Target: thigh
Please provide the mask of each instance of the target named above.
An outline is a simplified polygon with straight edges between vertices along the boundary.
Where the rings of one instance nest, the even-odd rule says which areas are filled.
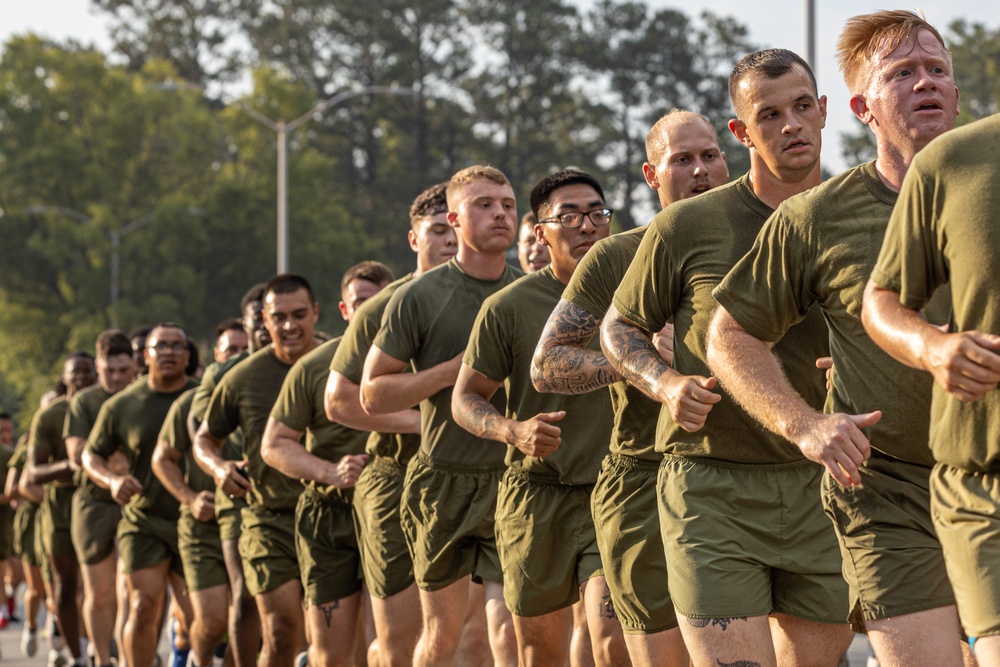
[[[358,618],[362,605],[361,591],[348,596],[324,603],[307,603],[305,612],[311,644],[322,647],[324,652],[329,653],[336,652],[351,655],[358,636]]]

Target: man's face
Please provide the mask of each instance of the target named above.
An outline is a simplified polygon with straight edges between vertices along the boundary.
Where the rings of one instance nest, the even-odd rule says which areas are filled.
[[[342,300],[339,305],[339,309],[342,315],[343,319],[349,322],[357,308],[365,301],[379,292],[385,286],[361,279],[354,279],[347,286],[342,294]]]
[[[145,354],[150,376],[155,381],[170,383],[184,377],[190,354],[186,334],[181,330],[174,327],[155,327],[147,337]]]
[[[135,365],[133,357],[127,354],[118,354],[103,358],[97,358],[96,363],[97,372],[100,385],[110,394],[114,394],[122,390],[135,379]]]
[[[133,360],[136,370],[139,375],[144,375],[148,370],[145,355],[145,351],[147,336],[137,336],[130,341],[133,349]]]
[[[238,355],[248,349],[248,338],[246,332],[242,329],[230,329],[223,332],[217,340],[214,350],[214,358],[216,362],[222,362]]]
[[[870,61],[867,74],[868,84],[863,94],[853,96],[851,100],[852,109],[862,121],[870,125],[881,143],[910,155],[914,154],[936,137],[953,127],[959,111],[959,94],[954,82],[952,69],[944,46],[928,30],[920,30],[914,39],[909,37],[888,55],[878,54]]]
[[[269,291],[265,296],[264,305],[265,325],[275,349],[280,356],[289,359],[297,359],[311,348],[314,330],[318,317],[318,304],[312,302],[308,293],[303,287],[293,292],[278,294]]]
[[[255,351],[264,347],[271,343],[271,337],[265,325],[263,309],[263,301],[253,301],[248,303],[243,313],[243,327],[248,339],[249,348],[251,352]]]
[[[748,75],[740,84],[746,118],[732,121],[730,126],[737,138],[746,146],[754,149],[775,176],[791,180],[803,177],[814,169],[819,161],[821,146],[821,130],[825,126],[826,110],[826,97],[817,98],[807,72],[798,64],[792,70],[776,78],[768,78],[759,74]]]
[[[408,232],[408,239],[411,247],[418,257],[418,266],[423,270],[427,270],[448,262],[457,252],[457,237],[454,229],[448,224],[446,211],[437,214],[421,218],[419,224]]]
[[[644,164],[643,170],[647,183],[656,191],[662,208],[674,202],[691,197],[728,182],[729,174],[725,154],[720,148],[714,131],[701,119],[678,120],[664,129],[666,149],[658,165]]]
[[[14,428],[14,422],[10,419],[2,418],[4,419],[0,419],[0,445],[8,446],[12,446],[13,442]]]
[[[558,222],[540,222],[538,226],[540,239],[549,247],[553,269],[559,279],[568,279],[585,253],[598,241],[607,237],[610,233],[610,224],[595,226],[588,216],[584,216],[581,225],[575,228],[565,228]],[[547,219],[571,212],[585,212],[605,208],[605,202],[595,189],[589,185],[578,183],[556,189],[549,197],[548,204],[539,211],[540,219]]]
[[[61,376],[62,382],[67,386],[70,394],[74,393],[91,385],[97,380],[96,370],[94,364],[90,359],[83,357],[72,357],[65,360]]]
[[[517,249],[520,266],[525,273],[533,273],[547,266],[550,261],[549,249],[538,240],[535,233],[535,226],[531,224],[521,224]]]
[[[502,253],[512,245],[516,236],[517,223],[515,198],[511,187],[480,178],[462,186],[458,193],[459,199],[456,210],[448,212],[448,222],[456,229],[460,242],[479,252],[492,253]]]

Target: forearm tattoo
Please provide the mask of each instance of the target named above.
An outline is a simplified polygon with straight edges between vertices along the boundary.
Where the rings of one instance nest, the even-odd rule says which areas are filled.
[[[477,394],[465,394],[455,407],[453,417],[458,424],[471,433],[482,438],[504,442],[503,431],[504,418],[492,403]]]
[[[622,380],[602,351],[586,349],[586,345],[599,330],[600,321],[589,312],[565,300],[561,300],[547,322],[532,359],[531,376],[535,389],[540,392],[568,394],[583,394]]]
[[[612,316],[604,322],[602,330],[602,346],[612,366],[629,382],[652,399],[660,401],[654,390],[656,382],[669,367],[659,353],[646,333],[630,323]]]

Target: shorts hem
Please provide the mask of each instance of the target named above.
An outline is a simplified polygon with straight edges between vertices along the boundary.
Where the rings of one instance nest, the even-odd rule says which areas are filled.
[[[650,636],[669,631],[679,627],[678,621],[676,621],[660,628],[651,628],[644,626],[634,625],[622,620],[619,615],[619,619],[624,634],[635,636]]]
[[[954,598],[947,599],[927,600],[903,607],[886,608],[881,606],[877,609],[873,608],[859,600],[859,604],[863,617],[865,621],[871,621],[884,620],[915,613],[932,610],[955,605]]]

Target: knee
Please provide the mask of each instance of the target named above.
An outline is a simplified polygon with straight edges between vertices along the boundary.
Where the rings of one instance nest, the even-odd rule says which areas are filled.
[[[134,590],[130,595],[130,618],[129,620],[133,622],[133,626],[141,626],[147,624],[151,626],[160,612],[161,602],[160,597],[148,591]]]
[[[354,662],[354,653],[348,654],[342,651],[329,651],[320,646],[310,646],[308,650],[308,663],[309,667],[350,667]]]
[[[485,633],[479,632],[479,627],[470,632],[471,628],[466,627],[462,632],[457,634],[448,632],[442,627],[435,623],[427,623],[424,628],[420,641],[423,651],[428,657],[439,656],[451,656],[457,652],[460,640],[470,647],[470,653],[476,650],[475,654],[484,655],[489,653],[489,644]]]

